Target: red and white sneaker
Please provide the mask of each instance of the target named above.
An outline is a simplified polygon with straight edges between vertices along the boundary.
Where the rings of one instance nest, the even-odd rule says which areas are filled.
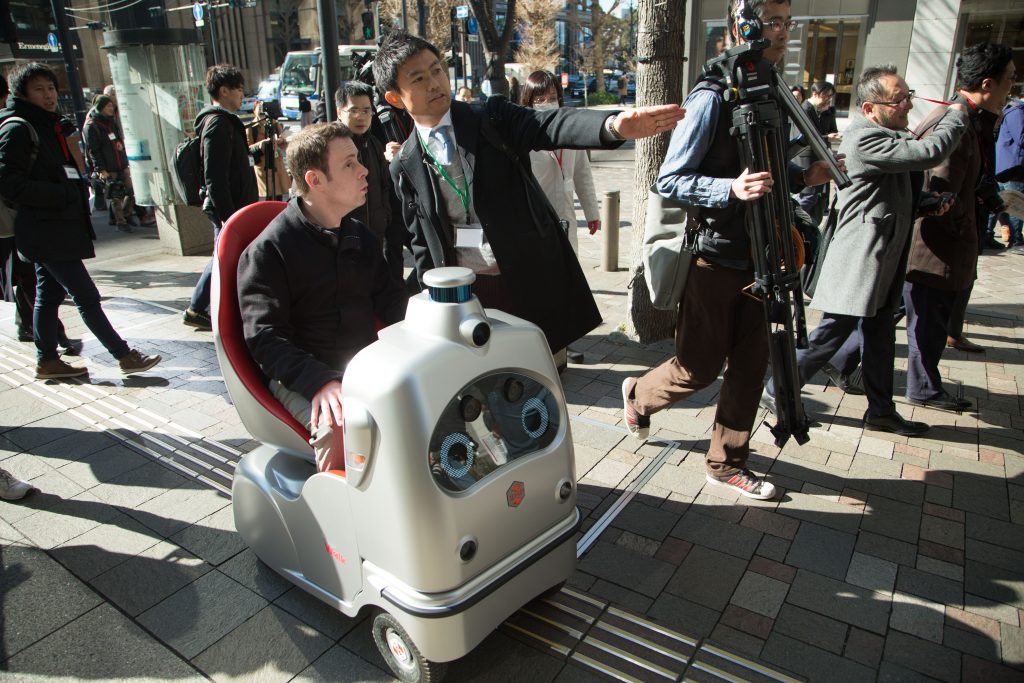
[[[632,405],[629,398],[637,381],[636,378],[625,378],[622,384],[622,393],[624,409],[623,418],[624,424],[631,435],[641,440],[645,440],[648,438],[650,425],[650,418],[647,416],[640,415]]]
[[[751,470],[745,469],[725,479],[719,479],[710,474],[706,474],[706,479],[709,484],[734,490],[742,495],[759,500],[770,500],[776,495],[776,489],[774,485],[757,476]]]

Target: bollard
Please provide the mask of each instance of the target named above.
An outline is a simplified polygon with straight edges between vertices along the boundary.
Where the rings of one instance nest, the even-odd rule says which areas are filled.
[[[614,272],[618,270],[619,227],[620,207],[620,191],[607,191],[604,195],[601,214],[602,234],[602,267],[605,272]]]

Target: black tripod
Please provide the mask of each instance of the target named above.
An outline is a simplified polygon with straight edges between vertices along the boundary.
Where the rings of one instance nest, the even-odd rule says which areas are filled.
[[[794,222],[787,171],[787,113],[817,158],[830,164],[830,174],[841,189],[851,184],[849,178],[836,163],[828,147],[773,66],[763,56],[763,51],[771,46],[767,40],[757,40],[733,47],[703,66],[706,77],[724,82],[723,100],[735,103],[730,131],[739,146],[742,167],[753,172],[770,172],[774,182],[771,192],[752,202],[746,214],[746,228],[752,244],[755,279],[750,292],[764,303],[769,335],[769,351],[775,390],[777,424],[769,429],[780,449],[792,435],[800,445],[808,441],[809,422],[800,399],[801,383],[796,364],[796,349],[808,346],[802,290],[794,240],[791,228]]]
[[[262,152],[259,164],[264,176],[267,199],[276,200],[278,196],[276,185],[277,180],[276,159],[279,152],[277,147],[278,141],[277,122],[264,113],[261,118],[249,125],[257,126],[262,125],[263,133]]]

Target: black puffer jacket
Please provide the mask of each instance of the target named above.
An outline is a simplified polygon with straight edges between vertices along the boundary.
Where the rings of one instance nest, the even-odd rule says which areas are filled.
[[[240,119],[233,113],[219,106],[212,106],[200,111],[195,122],[195,129],[202,139],[202,156],[205,186],[204,211],[214,215],[224,223],[236,211],[257,201],[259,197],[254,173],[250,164],[245,129]]]
[[[35,262],[83,260],[94,256],[93,241],[95,237],[89,216],[85,181],[70,179],[64,167],[75,168],[76,163],[70,154],[61,129],[61,116],[57,113],[47,111],[15,96],[10,96],[5,109],[0,112],[0,121],[12,115],[23,118],[35,128],[39,141],[38,154],[29,169],[32,144],[30,133],[24,125],[8,125],[0,134],[0,195],[18,205],[15,233],[17,247],[26,259]]]
[[[84,128],[84,134],[87,157],[94,171],[105,171],[109,173],[123,172],[128,166],[128,161],[122,137],[114,118],[105,116],[94,107],[89,111]]]

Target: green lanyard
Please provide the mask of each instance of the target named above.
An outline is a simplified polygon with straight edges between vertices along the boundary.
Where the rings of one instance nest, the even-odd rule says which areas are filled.
[[[463,188],[461,191],[459,188],[447,173],[439,162],[432,154],[423,140],[421,136],[417,133],[417,137],[419,137],[424,153],[428,156],[441,176],[456,193],[464,207],[467,224],[470,220],[469,201],[469,191],[465,168],[463,170]],[[457,154],[459,150],[455,150]]]

